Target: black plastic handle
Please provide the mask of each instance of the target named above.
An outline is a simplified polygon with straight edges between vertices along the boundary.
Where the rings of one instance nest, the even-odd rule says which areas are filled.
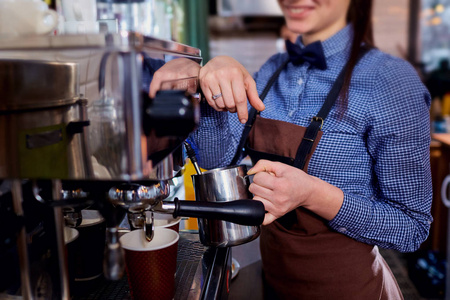
[[[183,201],[176,198],[174,199],[175,209],[172,216],[176,217],[179,216],[201,218],[222,220],[242,225],[257,226],[262,225],[265,215],[265,208],[261,201],[253,200],[239,200],[224,202],[214,202],[192,201]]]
[[[143,126],[146,136],[150,135],[153,130],[158,137],[166,136],[179,137],[186,138],[197,126],[199,122],[200,108],[198,101],[194,100],[191,95],[187,94],[185,91],[173,90],[166,90],[164,91],[158,91],[154,99],[150,99],[146,91],[141,93],[144,104]]]

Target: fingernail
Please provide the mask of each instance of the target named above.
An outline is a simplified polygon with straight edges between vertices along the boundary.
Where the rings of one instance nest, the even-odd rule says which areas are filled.
[[[240,121],[243,125],[244,124],[247,122],[247,119],[243,118],[244,119],[240,119]]]

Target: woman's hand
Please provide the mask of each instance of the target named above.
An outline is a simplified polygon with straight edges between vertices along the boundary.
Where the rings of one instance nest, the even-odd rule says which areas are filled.
[[[259,98],[255,82],[252,77],[242,65],[231,57],[223,56],[219,56],[210,60],[200,71],[199,77],[202,90],[209,105],[218,111],[222,111],[237,112],[240,123],[245,123],[248,118],[247,98],[251,105],[260,112],[265,109],[263,102]],[[222,95],[213,100],[213,96],[216,95]]]
[[[150,84],[149,94],[150,98],[154,98],[157,92],[161,89],[161,85],[165,82],[180,79],[192,77],[198,77],[201,66],[197,63],[189,59],[185,58],[178,58],[170,61],[164,64],[161,68],[156,71]],[[178,88],[175,86],[170,87],[173,89]]]
[[[248,190],[254,195],[253,199],[261,201],[264,205],[267,212],[264,220],[263,225],[267,225],[300,206],[302,206],[314,212],[325,219],[330,220],[335,217],[343,203],[343,193],[340,189],[304,172],[299,169],[282,163],[265,160],[259,160],[257,164],[247,172],[249,176],[255,174],[253,181]]]

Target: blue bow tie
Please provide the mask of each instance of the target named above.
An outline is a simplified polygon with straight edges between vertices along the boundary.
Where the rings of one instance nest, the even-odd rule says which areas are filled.
[[[303,48],[296,44],[294,44],[288,40],[286,40],[286,49],[289,55],[291,61],[295,66],[304,62],[307,62],[316,67],[322,70],[327,69],[327,66],[323,48],[321,42],[319,41],[310,44]]]

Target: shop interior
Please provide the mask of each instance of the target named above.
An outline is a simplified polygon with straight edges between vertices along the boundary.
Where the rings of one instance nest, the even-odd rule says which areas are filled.
[[[123,264],[118,263],[116,248],[119,236],[146,224],[136,212],[142,206],[120,198],[129,193],[139,193],[135,186],[121,187],[124,181],[140,184],[151,178],[152,205],[166,213],[172,208],[168,202],[178,199],[192,201],[199,197],[190,176],[201,175],[194,157],[187,155],[182,142],[195,126],[195,104],[190,104],[182,107],[193,114],[184,116],[174,115],[164,119],[150,113],[164,108],[148,105],[149,115],[142,117],[133,103],[141,102],[140,90],[141,74],[136,69],[146,57],[165,60],[171,57],[187,57],[202,64],[219,55],[231,55],[253,74],[273,54],[284,51],[284,38],[296,38],[285,30],[283,17],[275,0],[155,0],[128,1],[146,13],[135,23],[124,17],[124,24],[112,22],[108,4],[117,3],[115,15],[139,15],[127,7],[127,1],[89,0],[71,0],[89,5],[93,3],[94,17],[70,20],[68,0],[45,0],[47,7],[65,18],[44,34],[35,32],[28,38],[20,38],[27,26],[17,23],[17,29],[0,24],[0,79],[8,80],[6,68],[15,74],[19,68],[10,66],[27,59],[33,62],[53,60],[66,64],[48,74],[50,80],[62,80],[69,88],[55,89],[52,109],[58,114],[61,95],[69,95],[75,101],[63,103],[71,108],[63,112],[73,125],[70,129],[81,150],[86,142],[78,136],[89,126],[97,131],[96,120],[83,119],[84,115],[99,116],[97,121],[112,120],[108,129],[98,127],[99,134],[90,143],[107,159],[103,163],[97,156],[94,173],[74,161],[86,159],[72,144],[59,144],[47,152],[36,151],[23,160],[11,154],[13,150],[22,153],[23,149],[17,146],[7,148],[4,144],[18,142],[7,132],[35,134],[37,129],[22,128],[20,123],[29,118],[40,124],[43,117],[36,114],[44,109],[34,97],[34,102],[20,101],[24,96],[9,90],[0,81],[0,99],[11,99],[0,105],[0,126],[18,126],[18,130],[0,130],[0,224],[0,243],[0,280],[0,299],[39,299],[62,299],[68,296],[72,299],[131,299],[129,282]],[[406,60],[415,68],[432,96],[430,114],[432,138],[430,152],[433,186],[432,224],[429,236],[417,252],[401,253],[391,250],[379,249],[396,278],[406,300],[423,300],[450,299],[450,269],[447,262],[450,257],[450,187],[450,46],[450,0],[374,0],[374,33],[376,46],[383,51]],[[228,247],[220,248],[199,239],[199,222],[204,216],[194,217],[180,213],[178,251],[173,299],[264,299],[259,238]],[[107,233],[99,238],[106,241],[107,252],[103,252],[104,243],[100,246],[99,259],[82,263],[98,265],[101,271],[74,281],[70,273],[75,267],[69,259],[67,268],[63,267],[67,244],[59,240],[47,247],[44,233],[56,236],[63,241],[64,234],[57,226],[67,226],[84,231],[80,217],[93,219],[97,229]],[[145,143],[151,144],[153,136],[131,121],[143,118],[155,131],[164,132],[167,127],[169,138],[155,141],[168,152],[148,149],[153,165],[142,159],[141,135],[146,137]],[[56,124],[42,123],[46,136],[34,141],[47,143],[53,136],[46,133],[59,129]],[[54,153],[68,146],[74,147],[69,157],[55,159]],[[108,191],[109,199],[93,204],[89,195],[102,198],[100,191]],[[104,216],[82,214],[80,210],[93,206]],[[123,105],[123,115],[105,109],[109,105]],[[67,173],[46,167],[55,164],[67,166]],[[24,209],[20,205],[29,197],[35,203]],[[141,34],[119,35],[114,28]],[[38,160],[35,168],[16,166]],[[40,217],[52,220],[48,231]],[[107,264],[108,276],[102,262],[108,254],[111,258]],[[130,105],[114,100],[127,98],[134,99]],[[100,99],[94,105],[83,103],[85,99]],[[130,130],[125,133],[118,128],[121,121]],[[35,209],[42,215],[30,217],[30,211]],[[34,86],[28,93],[45,92]],[[181,97],[175,105],[185,105],[185,99]],[[109,205],[127,210],[119,213]],[[24,80],[36,80],[30,76],[22,75]],[[243,163],[250,167],[252,162],[246,158]],[[37,70],[44,66],[28,65]],[[110,164],[112,169],[105,170],[105,164]],[[137,61],[132,55],[143,55]],[[63,80],[60,72],[67,72]],[[100,147],[109,142],[112,146]],[[60,198],[57,191],[64,191]],[[0,12],[4,9],[0,0]],[[44,203],[46,208],[36,207]],[[38,259],[32,253],[40,253]],[[122,273],[114,271],[122,267]]]

